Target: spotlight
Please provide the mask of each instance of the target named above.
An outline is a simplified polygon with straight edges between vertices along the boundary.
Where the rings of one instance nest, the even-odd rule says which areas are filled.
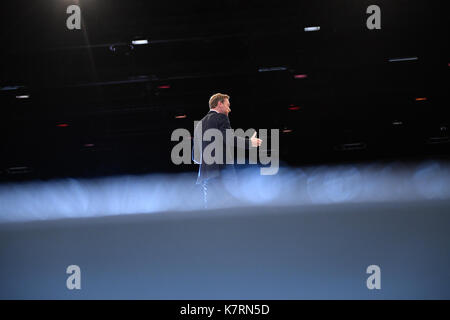
[[[315,26],[311,27],[305,27],[304,30],[306,32],[314,31],[318,31],[320,30],[320,26]]]
[[[264,68],[260,68],[259,67],[258,72],[266,72],[279,71],[283,71],[288,69],[285,67],[262,67]]]
[[[16,90],[21,88],[24,86],[3,86],[5,87],[1,87],[0,90],[1,91],[5,91]]]
[[[298,74],[294,75],[294,78],[297,79],[302,79],[307,78],[307,75],[305,74]]]
[[[116,43],[118,44],[113,44],[109,46],[109,50],[114,53],[117,54],[122,54],[129,55],[129,54],[134,48],[135,47],[131,44],[121,43]]]
[[[391,62],[395,62],[410,61],[414,61],[418,60],[418,57],[406,57],[404,58],[392,58],[387,61]]]
[[[19,166],[15,167],[11,167],[6,169],[6,173],[12,175],[20,174],[24,174],[32,172],[32,168],[25,166]]]
[[[132,43],[134,45],[144,45],[148,44],[148,40],[144,39],[141,39],[137,40],[133,40]]]
[[[26,99],[30,98],[30,95],[17,95],[16,98],[19,99]]]
[[[428,144],[446,144],[450,142],[450,137],[448,136],[441,136],[439,137],[432,137],[428,138],[427,143]]]

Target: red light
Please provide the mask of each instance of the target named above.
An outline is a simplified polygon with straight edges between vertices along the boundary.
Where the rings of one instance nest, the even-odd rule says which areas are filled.
[[[284,133],[289,133],[293,131],[294,130],[289,129],[285,129],[281,131]]]
[[[89,144],[84,144],[85,147],[93,147],[94,145],[95,144],[87,143]]]
[[[177,119],[182,119],[187,117],[187,115],[179,115],[174,117]]]
[[[293,78],[298,79],[302,79],[307,78],[307,74],[298,74],[293,76],[295,77]]]
[[[58,127],[66,127],[70,126],[66,123],[61,123],[63,124],[57,124]]]
[[[170,85],[161,85],[157,87],[159,88],[157,89],[170,89]]]
[[[419,97],[421,98],[417,98],[414,100],[419,101],[425,101],[428,99],[425,97]]]
[[[300,107],[299,106],[291,105],[290,105],[288,109],[292,111],[296,111],[300,109]]]

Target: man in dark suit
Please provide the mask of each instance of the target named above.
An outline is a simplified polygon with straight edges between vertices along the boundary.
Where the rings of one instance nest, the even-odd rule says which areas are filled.
[[[200,165],[197,181],[197,184],[201,184],[203,189],[205,207],[210,207],[212,203],[220,205],[226,197],[226,191],[223,185],[230,179],[234,179],[234,167],[233,162],[235,160],[230,157],[231,152],[230,148],[237,146],[247,149],[260,146],[263,140],[256,138],[256,131],[250,139],[236,136],[233,134],[230,135],[232,141],[228,141],[226,130],[231,128],[230,122],[228,116],[229,112],[231,112],[229,99],[228,95],[218,93],[211,96],[209,103],[210,110],[207,114],[197,125],[194,132],[194,141],[193,158],[194,162]],[[222,149],[222,157],[219,152],[216,158],[215,149],[208,156],[204,150],[211,144],[215,142],[215,137],[211,136],[211,141],[205,141],[205,132],[211,129],[217,129],[216,133],[221,133],[222,141],[217,142]],[[212,162],[207,156],[214,158]]]

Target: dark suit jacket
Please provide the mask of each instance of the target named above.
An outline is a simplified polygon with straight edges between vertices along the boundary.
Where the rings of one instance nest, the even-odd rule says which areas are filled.
[[[226,152],[230,152],[230,147],[226,143],[226,129],[231,129],[229,118],[226,115],[210,110],[207,114],[197,125],[194,131],[194,138],[193,159],[195,163],[200,164],[197,182],[197,184],[201,183],[204,180],[221,176],[224,170],[234,170],[234,164],[226,164]],[[206,164],[202,156],[205,148],[209,144],[214,142],[214,138],[210,141],[203,141],[203,135],[205,131],[212,128],[218,129],[222,133],[223,141],[223,160],[221,164],[220,163]],[[233,135],[234,142],[234,146],[239,146],[243,145],[245,149],[249,149],[250,141],[248,138],[244,138]]]

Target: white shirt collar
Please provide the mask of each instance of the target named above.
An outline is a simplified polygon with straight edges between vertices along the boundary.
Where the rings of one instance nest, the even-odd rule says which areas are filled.
[[[213,112],[219,113],[217,110],[211,109],[209,110],[211,111],[215,111]]]

